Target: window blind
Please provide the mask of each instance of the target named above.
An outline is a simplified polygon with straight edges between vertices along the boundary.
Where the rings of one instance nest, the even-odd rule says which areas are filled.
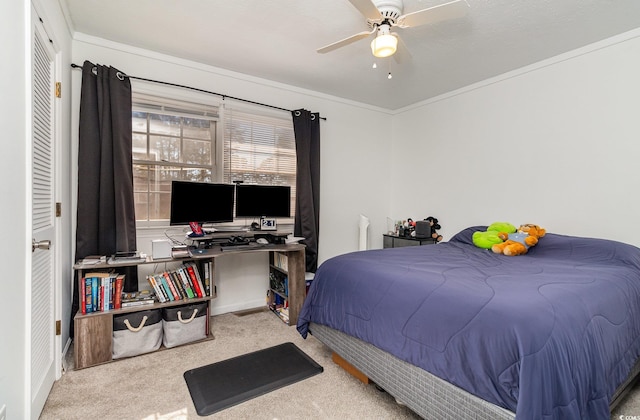
[[[240,181],[250,184],[271,185],[287,185],[291,187],[292,205],[292,217],[295,209],[296,165],[296,157],[295,140],[292,121],[289,114],[273,115],[236,109],[225,108],[223,113],[224,127],[224,181],[228,183]]]

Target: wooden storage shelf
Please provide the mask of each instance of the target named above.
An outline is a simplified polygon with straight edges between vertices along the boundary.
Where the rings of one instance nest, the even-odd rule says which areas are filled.
[[[74,319],[74,349],[75,369],[81,369],[112,361],[113,333],[113,316],[122,314],[202,302],[208,302],[216,297],[216,280],[215,259],[225,255],[252,252],[270,252],[270,270],[276,269],[283,274],[288,275],[289,301],[289,324],[295,325],[306,294],[304,271],[305,262],[304,245],[298,244],[270,245],[265,247],[239,250],[222,250],[219,246],[208,249],[203,254],[196,254],[188,258],[154,260],[149,257],[142,261],[111,264],[106,263],[90,264],[77,263],[73,268],[78,272],[78,279],[82,278],[85,271],[107,271],[117,267],[134,266],[147,264],[170,263],[179,263],[189,261],[211,261],[210,286],[211,296],[179,300],[168,302],[126,307],[107,311],[83,314],[79,310]],[[287,256],[289,267],[286,271],[272,267],[273,255],[276,252]],[[211,339],[210,327],[206,339]],[[210,310],[207,309],[207,318]]]
[[[132,313],[146,310],[190,304],[212,300],[213,296],[200,298],[184,299],[170,302],[142,305],[85,314],[78,312],[74,318],[74,330],[75,334],[74,345],[74,359],[75,369],[80,369],[112,361],[113,329],[113,319],[114,315],[120,315],[126,313]],[[210,337],[210,331],[207,331],[207,337]]]

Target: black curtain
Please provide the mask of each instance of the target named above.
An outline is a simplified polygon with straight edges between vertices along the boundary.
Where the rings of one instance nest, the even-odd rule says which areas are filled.
[[[296,207],[294,226],[294,235],[306,238],[302,241],[306,246],[305,254],[306,260],[306,272],[315,272],[318,265],[318,246],[319,224],[320,194],[320,118],[319,113],[312,113],[307,110],[302,109],[292,111],[297,156]]]
[[[128,77],[113,67],[97,65],[85,60],[82,69],[82,81],[79,117],[78,182],[76,247],[75,258],[79,260],[89,255],[111,255],[118,251],[136,251],[136,230],[133,194],[131,85]],[[137,267],[124,268],[125,280],[124,291],[136,291],[138,286]],[[71,319],[71,334],[73,338],[73,319],[79,308],[77,290],[79,280],[75,278]]]

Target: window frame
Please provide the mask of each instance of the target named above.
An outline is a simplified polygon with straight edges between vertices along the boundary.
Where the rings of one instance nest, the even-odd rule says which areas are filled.
[[[220,113],[222,106],[222,101],[210,95],[201,92],[184,90],[184,88],[179,88],[166,85],[159,85],[155,83],[136,81],[135,85],[132,86],[133,102],[136,103],[136,96],[148,96],[157,98],[158,101],[171,101],[191,103],[201,108],[212,107],[218,110],[217,117],[206,117],[216,121],[215,138],[214,144],[212,144],[212,151],[211,170],[212,182],[222,182],[223,176],[223,128],[222,117]],[[136,229],[139,230],[149,228],[180,228],[183,226],[170,226],[169,219],[155,220],[140,220],[136,219]],[[182,162],[164,162],[133,159],[132,165],[140,164],[145,165],[149,164],[161,166],[182,167],[195,167],[195,165],[180,163]],[[146,112],[158,112],[158,110],[150,107],[143,110]],[[166,115],[173,115],[170,110],[161,112]],[[177,113],[173,113],[174,115],[184,115]],[[140,108],[134,107],[134,111]]]

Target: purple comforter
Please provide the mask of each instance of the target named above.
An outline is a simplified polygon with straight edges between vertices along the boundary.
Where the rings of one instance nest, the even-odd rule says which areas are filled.
[[[485,400],[515,412],[517,419],[608,419],[610,398],[617,387],[624,381],[640,354],[640,249],[614,241],[548,234],[524,256],[507,257],[474,247],[471,234],[486,227],[464,229],[448,242],[435,245],[355,252],[328,259],[319,267],[299,317],[297,329],[306,338],[310,322],[326,325],[370,343]]]

